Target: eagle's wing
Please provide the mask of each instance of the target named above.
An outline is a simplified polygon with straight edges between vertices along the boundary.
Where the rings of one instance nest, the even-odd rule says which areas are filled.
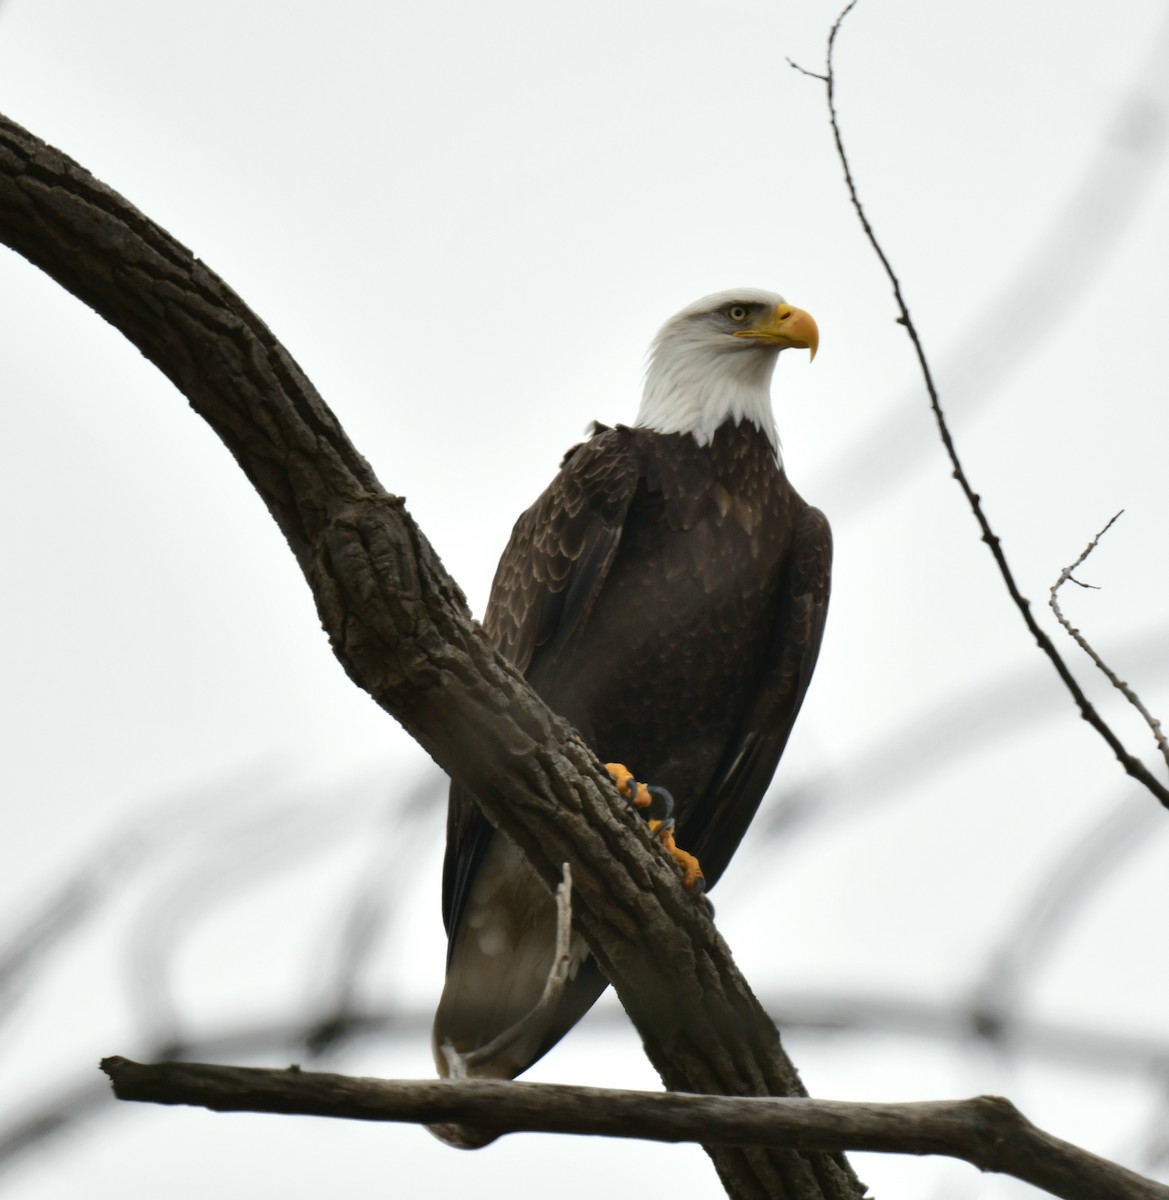
[[[537,654],[553,652],[583,626],[604,583],[619,545],[623,524],[642,472],[629,431],[595,425],[592,438],[567,452],[559,473],[541,496],[517,521],[496,573],[484,621],[486,631],[503,654],[526,674]],[[452,784],[448,814],[447,845],[443,879],[443,919],[451,942],[492,831],[471,796]]]
[[[712,885],[723,872],[759,806],[784,749],[801,706],[818,657],[829,598],[832,546],[829,524],[821,511],[807,506],[797,517],[775,622],[774,639],[755,698],[731,740],[705,793],[680,825],[679,844],[698,857],[708,883]]]

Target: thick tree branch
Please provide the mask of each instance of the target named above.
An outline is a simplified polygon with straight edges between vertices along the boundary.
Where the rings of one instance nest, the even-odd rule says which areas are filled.
[[[398,499],[385,492],[297,364],[254,313],[187,249],[82,168],[6,119],[0,118],[0,237],[107,319],[169,377],[228,447],[278,522],[312,589],[321,621],[347,674],[405,727],[449,774],[476,796],[491,822],[507,830],[551,890],[567,860],[574,879],[575,921],[642,1035],[647,1053],[670,1089],[717,1094],[800,1096],[805,1091],[775,1032],[702,907],[683,889],[677,873],[616,795],[608,776],[472,622],[462,594]],[[717,1148],[711,1153],[728,1189],[740,1196],[853,1198],[863,1190],[842,1160],[827,1156]]]
[[[942,441],[952,466],[952,473],[964,493],[1009,594],[1039,647],[1048,658],[1075,701],[1082,716],[1108,744],[1127,773],[1148,789],[1165,807],[1169,808],[1169,788],[1154,776],[1139,757],[1132,755],[1090,702],[1052,641],[1035,620],[1029,600],[1023,597],[1003,551],[1000,538],[995,534],[983,509],[981,498],[973,489],[962,466],[946,420],[921,338],[909,312],[899,278],[875,234],[860,199],[843,142],[835,101],[835,78],[833,60],[836,39],[843,22],[859,0],[850,0],[833,25],[829,36],[825,75],[810,72],[788,60],[793,69],[825,83],[830,122],[851,202],[867,238],[891,283],[899,315],[897,320],[906,330],[912,342]]]
[[[201,1106],[217,1111],[288,1113],[377,1121],[450,1122],[479,1127],[488,1133],[531,1131],[633,1137],[672,1142],[690,1141],[730,1146],[765,1145],[792,1150],[834,1152],[853,1150],[948,1156],[963,1159],[981,1170],[1012,1175],[1066,1200],[1169,1200],[1169,1189],[1049,1135],[1032,1125],[1005,1099],[986,1096],[964,1101],[893,1104],[872,1104],[800,1099],[733,1098],[491,1081],[388,1081],[328,1074],[183,1063],[139,1064],[113,1057],[101,1063],[120,1099]]]

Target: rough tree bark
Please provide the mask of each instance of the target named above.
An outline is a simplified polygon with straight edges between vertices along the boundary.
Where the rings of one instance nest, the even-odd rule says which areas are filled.
[[[139,1064],[115,1057],[101,1063],[119,1097],[165,1104],[200,1104],[212,1110],[309,1114],[359,1120],[494,1124],[499,1133],[527,1130],[712,1143],[813,1147],[824,1150],[859,1149],[922,1155],[943,1154],[965,1160],[981,1170],[1008,1173],[1065,1200],[1169,1200],[1169,1189],[1037,1129],[1006,1099],[986,1095],[968,1100],[886,1104],[751,1097],[676,1095],[528,1083],[373,1080],[290,1070],[281,1071],[187,1063]]]
[[[772,1023],[755,998],[710,920],[621,801],[594,756],[566,736],[563,722],[548,710],[472,621],[462,594],[398,499],[386,493],[297,364],[254,313],[192,253],[89,173],[9,120],[0,117],[0,238],[108,320],[170,379],[227,446],[279,524],[313,592],[321,621],[347,674],[405,727],[447,772],[477,796],[488,818],[515,840],[551,890],[566,860],[573,870],[575,922],[610,979],[668,1089],[748,1097],[806,1095]],[[864,1191],[841,1155],[712,1146],[708,1150],[731,1195],[799,1200],[845,1200]]]

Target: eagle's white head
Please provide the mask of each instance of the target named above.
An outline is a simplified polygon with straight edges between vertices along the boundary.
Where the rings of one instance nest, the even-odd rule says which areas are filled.
[[[635,424],[663,433],[691,433],[700,445],[707,444],[724,422],[752,421],[769,439],[779,457],[779,441],[770,399],[770,380],[780,350],[791,347],[809,349],[814,358],[818,344],[818,328],[809,314],[785,302],[779,294],[757,289],[737,289],[710,295],[688,306],[664,324],[650,348],[643,397]]]

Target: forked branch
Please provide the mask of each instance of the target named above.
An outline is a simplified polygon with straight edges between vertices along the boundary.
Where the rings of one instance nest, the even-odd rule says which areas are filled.
[[[1069,581],[1084,587],[1091,587],[1074,578],[1073,572],[1082,564],[1096,548],[1103,537],[1122,514],[1122,509],[1097,533],[1074,563],[1063,569],[1050,590],[1049,604],[1061,625],[1111,683],[1139,713],[1149,727],[1168,768],[1169,766],[1169,743],[1163,731],[1161,722],[1153,716],[1135,691],[1114,672],[1093,647],[1078,628],[1073,627],[1063,612],[1058,599],[1059,590]]]

